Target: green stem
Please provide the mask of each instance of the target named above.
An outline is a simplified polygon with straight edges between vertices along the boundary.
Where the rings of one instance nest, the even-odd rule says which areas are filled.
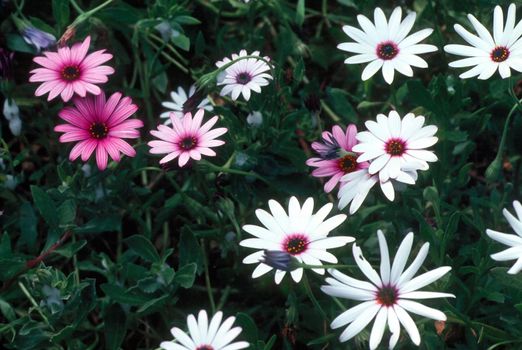
[[[77,12],[81,15],[85,13],[77,3],[76,0],[69,0],[70,3]]]
[[[171,63],[173,64],[186,74],[188,74],[189,70],[182,64],[162,50],[162,48],[157,45],[147,38],[146,37],[146,41],[155,49],[166,59]]]
[[[322,109],[326,112],[326,113],[335,123],[339,123],[342,121],[341,117],[336,114],[323,100],[320,101]]]
[[[208,259],[206,254],[205,243],[205,242],[202,238],[201,242],[201,246],[203,255],[204,268],[205,278],[205,282],[208,296],[212,311],[212,315],[216,313],[216,306],[215,301],[213,295],[210,279],[210,277],[208,265]]]
[[[75,27],[86,20],[92,16],[97,12],[104,8],[114,1],[115,0],[108,0],[96,7],[86,12],[81,13],[74,21],[69,27]],[[76,8],[80,11],[81,11],[80,7]]]
[[[328,320],[328,318],[325,312],[320,305],[313,292],[309,283],[306,273],[303,273],[303,277],[302,279],[304,288],[307,295],[316,309],[318,310],[323,318],[323,319]]]
[[[40,308],[38,304],[27,289],[22,282],[18,282],[18,284],[20,288],[25,295],[29,300],[30,302],[37,311],[47,325],[54,331],[54,329],[45,315]]]

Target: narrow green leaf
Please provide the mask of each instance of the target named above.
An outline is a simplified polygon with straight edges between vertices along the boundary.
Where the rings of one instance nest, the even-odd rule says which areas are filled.
[[[36,186],[31,186],[31,191],[34,202],[40,213],[49,226],[54,227],[58,226],[59,222],[57,209],[55,203],[45,191],[40,188]]]
[[[113,304],[106,309],[105,314],[104,331],[105,337],[105,341],[106,349],[111,350],[116,350],[120,348],[125,336],[126,328],[126,315],[119,304]]]
[[[152,243],[143,235],[134,235],[129,237],[124,240],[131,249],[142,258],[150,262],[160,262],[160,257]]]

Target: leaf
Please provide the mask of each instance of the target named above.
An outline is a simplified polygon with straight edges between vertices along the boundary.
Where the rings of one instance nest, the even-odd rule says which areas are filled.
[[[109,232],[114,231],[118,232],[121,231],[121,217],[116,215],[105,215],[102,217],[97,217],[91,220],[84,225],[80,227],[75,229],[74,232],[78,234],[95,233]]]
[[[304,22],[305,16],[305,0],[298,0],[297,6],[296,9],[295,21],[297,25],[301,27]]]
[[[39,187],[35,186],[31,186],[31,191],[32,195],[35,205],[46,222],[52,227],[58,226],[59,221],[58,217],[58,213],[54,202],[46,192]]]
[[[134,235],[129,237],[124,240],[131,249],[143,259],[152,262],[160,262],[160,257],[152,243],[143,235]]]
[[[200,245],[194,235],[190,230],[184,230],[181,234],[180,238],[179,247],[179,265],[182,266],[186,265],[190,263],[195,263],[198,267],[198,271],[202,271],[203,262],[203,258]]]
[[[74,223],[76,216],[76,204],[74,200],[73,199],[69,199],[65,201],[58,207],[58,213],[59,221],[60,225],[66,225]]]
[[[246,340],[251,343],[255,343],[259,339],[257,326],[252,318],[247,314],[241,312],[237,314],[236,323],[243,329],[242,334],[245,339]]]
[[[178,34],[180,35],[174,36],[173,35],[171,39],[174,44],[175,45],[186,51],[189,51],[190,47],[190,39],[185,35],[181,33]]]
[[[34,210],[32,206],[29,202],[23,202],[20,208],[20,218],[19,225],[21,233],[20,239],[18,242],[19,245],[26,245],[30,251],[34,251],[36,247],[37,233],[37,218]]]
[[[182,15],[174,18],[174,22],[175,21],[180,24],[192,25],[196,25],[201,23],[201,21],[193,17],[184,15]]]
[[[14,51],[25,53],[33,54],[35,53],[35,49],[25,41],[21,35],[15,34],[7,34],[6,37],[7,46],[9,50]]]
[[[104,293],[108,296],[113,300],[120,303],[124,304],[135,305],[141,305],[145,303],[150,299],[147,297],[133,293],[120,286],[113,284],[109,283],[105,283],[100,286]]]
[[[52,2],[52,6],[53,16],[56,20],[58,25],[59,25],[59,31],[57,32],[62,32],[62,29],[66,27],[69,23],[70,12],[69,5],[69,0],[53,0]]]
[[[20,257],[13,257],[9,258],[4,258],[0,259],[0,281],[4,281],[9,279],[13,277],[20,271],[24,269],[26,265],[26,261]]]
[[[119,349],[125,337],[126,327],[126,315],[119,304],[113,304],[106,308],[104,322],[105,348],[111,350],[115,350]]]
[[[196,263],[191,263],[184,266],[178,270],[175,274],[174,278],[174,282],[178,283],[181,287],[186,288],[191,288],[195,280],[195,275],[197,267]]]
[[[82,240],[67,244],[55,250],[54,252],[59,254],[67,258],[71,258],[73,256],[87,244],[87,240]]]

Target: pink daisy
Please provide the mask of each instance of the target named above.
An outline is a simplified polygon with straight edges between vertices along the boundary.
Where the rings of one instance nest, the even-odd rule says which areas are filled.
[[[68,102],[75,93],[82,97],[86,97],[86,91],[98,96],[101,92],[100,88],[94,84],[104,83],[108,81],[107,76],[114,73],[114,69],[110,66],[100,65],[110,60],[113,56],[105,52],[105,50],[100,50],[87,55],[91,39],[89,36],[81,43],[77,43],[70,48],[66,47],[59,48],[57,52],[43,52],[44,56],[35,57],[33,60],[44,68],[37,68],[31,71],[30,82],[43,82],[35,92],[35,96],[41,96],[49,92],[48,101],[52,100],[60,94],[64,102]]]
[[[59,139],[61,143],[79,141],[72,149],[69,157],[72,162],[80,156],[85,163],[96,149],[96,158],[98,169],[103,170],[107,167],[108,155],[117,163],[120,159],[120,152],[130,157],[135,157],[136,151],[123,138],[136,138],[140,136],[137,128],[143,127],[143,121],[136,119],[126,120],[139,109],[129,97],[122,97],[121,92],[114,93],[107,101],[105,95],[102,91],[99,95],[73,99],[75,106],[62,109],[59,113],[59,117],[65,120],[69,124],[62,124],[55,127],[55,131],[64,133]]]
[[[181,168],[191,159],[200,160],[202,155],[211,156],[217,155],[211,148],[223,145],[226,142],[215,139],[227,132],[227,128],[218,128],[211,130],[218,120],[218,116],[215,116],[201,126],[204,114],[204,109],[199,109],[193,119],[190,112],[185,114],[182,118],[178,118],[174,113],[169,114],[172,124],[172,128],[165,125],[159,125],[157,130],[153,130],[149,133],[160,139],[147,142],[151,148],[149,153],[156,154],[168,154],[160,160],[160,164],[166,163],[178,157],[178,163]]]
[[[328,193],[334,189],[344,175],[355,172],[359,170],[368,168],[369,162],[364,162],[358,163],[357,160],[358,155],[352,152],[352,147],[357,144],[356,136],[357,132],[357,128],[354,124],[350,124],[347,128],[345,133],[340,126],[336,125],[333,127],[332,132],[326,131],[322,133],[322,142],[316,142],[312,143],[312,147],[320,157],[309,158],[305,164],[316,168],[311,174],[316,177],[332,177],[324,184],[324,191]]]

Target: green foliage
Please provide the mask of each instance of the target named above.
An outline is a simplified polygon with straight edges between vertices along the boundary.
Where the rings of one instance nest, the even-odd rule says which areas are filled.
[[[440,49],[427,57],[430,69],[414,69],[415,78],[397,76],[391,88],[378,73],[365,83],[360,80],[361,65],[343,65],[346,54],[335,47],[347,39],[341,25],[357,25],[356,14],[371,16],[376,5],[389,14],[392,2],[339,0],[249,0],[190,0],[109,1],[87,0],[14,1],[0,10],[0,44],[15,53],[14,79],[0,85],[3,98],[14,98],[20,108],[23,125],[21,136],[11,136],[6,120],[1,118],[0,139],[0,340],[5,349],[156,349],[162,341],[171,339],[170,327],[186,328],[186,316],[205,308],[210,314],[220,309],[243,329],[240,338],[251,343],[250,349],[367,349],[370,327],[346,344],[338,343],[339,330],[330,330],[329,323],[353,302],[342,300],[338,303],[318,290],[325,277],[306,271],[316,304],[305,287],[287,279],[276,288],[271,274],[252,280],[252,266],[241,262],[251,251],[237,244],[247,236],[240,226],[258,223],[254,209],[267,209],[270,198],[284,203],[290,195],[315,198],[316,207],[336,199],[323,191],[323,183],[312,176],[305,162],[311,155],[310,144],[334,125],[356,124],[360,131],[366,121],[392,109],[424,115],[428,123],[438,126],[436,151],[439,161],[421,174],[417,184],[398,191],[392,204],[376,189],[355,214],[333,233],[354,235],[372,264],[378,264],[379,254],[375,230],[385,230],[392,253],[407,232],[415,232],[414,251],[427,241],[431,249],[423,267],[452,266],[452,271],[432,288],[457,295],[457,299],[427,302],[449,316],[444,325],[414,316],[422,336],[421,349],[519,349],[522,337],[522,276],[507,275],[507,264],[494,262],[489,255],[502,249],[485,236],[486,228],[510,232],[501,210],[520,197],[522,115],[515,111],[503,154],[495,161],[504,122],[514,103],[508,89],[512,83],[521,98],[521,75],[514,75],[509,82],[495,77],[487,81],[459,79],[442,50],[443,44],[459,41],[451,25],[465,22],[467,12],[489,22],[496,0],[415,0],[396,3],[418,14],[414,30],[430,27],[436,31],[426,40]],[[75,23],[68,45],[92,35],[91,51],[105,49],[115,57],[107,63],[117,70],[103,87],[106,92],[122,91],[140,107],[135,116],[145,123],[135,147],[138,156],[111,163],[105,172],[98,171],[94,162],[68,161],[71,145],[59,143],[54,127],[59,124],[57,114],[66,104],[33,97],[36,86],[27,81],[36,49],[25,42],[11,18],[15,15],[59,38]],[[218,154],[184,168],[159,168],[158,158],[148,153],[149,131],[159,125],[162,105],[179,86],[186,88],[198,81],[201,94],[211,96],[219,126],[229,128]],[[246,103],[219,96],[214,63],[242,49],[271,57],[274,80]],[[354,264],[349,246],[334,251],[341,264]],[[249,125],[246,116],[258,110],[264,118],[260,126]],[[403,331],[398,348],[415,348]],[[165,22],[172,30],[164,39],[156,27]],[[356,278],[362,278],[357,268],[345,271]],[[314,98],[318,101],[317,109],[309,107]]]

